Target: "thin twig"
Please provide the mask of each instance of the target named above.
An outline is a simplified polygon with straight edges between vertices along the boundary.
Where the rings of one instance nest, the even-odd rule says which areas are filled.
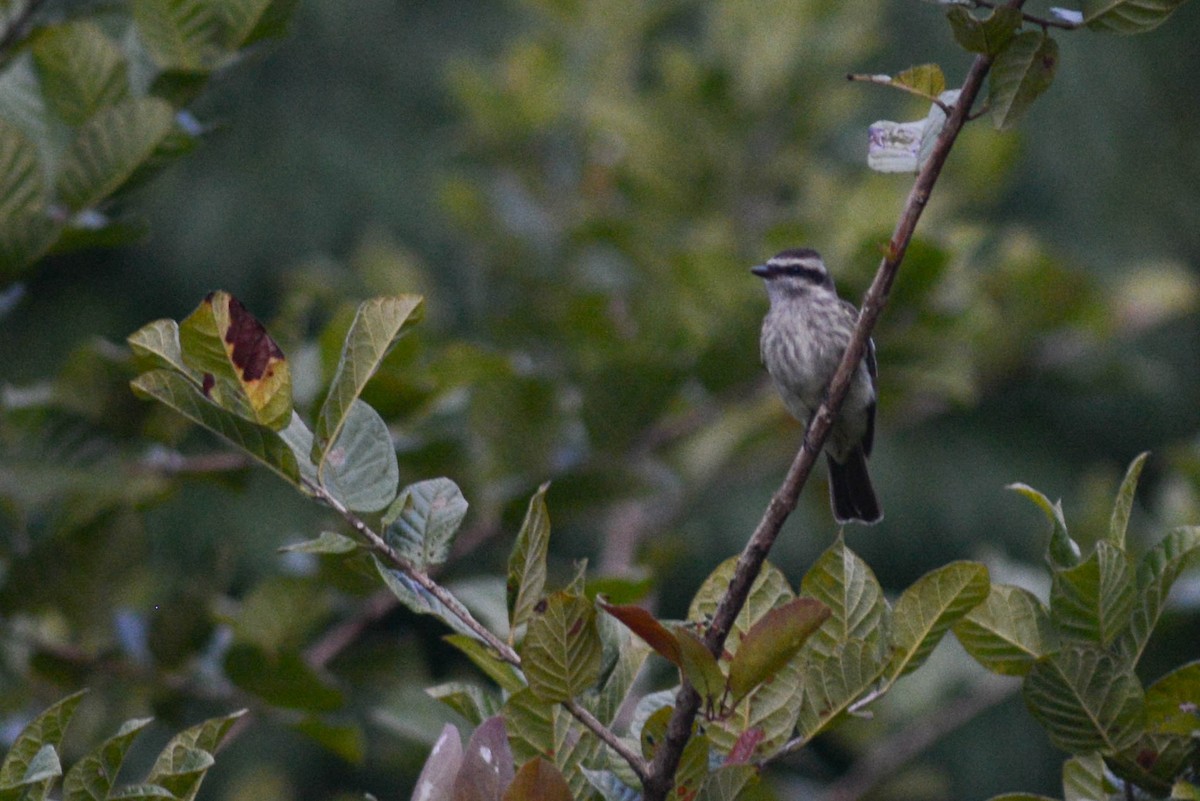
[[[519,667],[521,662],[519,655],[506,643],[481,624],[458,600],[455,596],[422,571],[416,569],[389,545],[373,529],[322,486],[306,482],[306,486],[319,498],[345,519],[367,542],[371,548],[393,566],[401,571],[441,603],[478,637],[495,651],[507,663]]]
[[[1052,27],[1072,31],[1082,27],[1082,23],[1074,23],[1063,20],[1057,20],[1044,18],[1034,15],[1022,12],[1021,16],[1023,20],[1044,28]],[[974,0],[974,6],[992,9],[996,8],[999,4],[986,0]]]
[[[588,710],[573,699],[564,703],[565,708],[581,723],[626,761],[642,782],[646,782],[647,774],[647,766],[641,756],[634,751],[600,721]]]
[[[803,442],[780,488],[773,495],[757,527],[739,557],[733,577],[705,634],[705,643],[714,655],[720,654],[736,618],[746,603],[750,589],[788,516],[793,511],[847,393],[853,375],[863,357],[873,329],[887,301],[894,279],[941,170],[991,67],[992,58],[982,54],[975,59],[961,87],[960,94],[926,162],[919,173],[887,247],[886,252],[862,304],[859,319],[844,356],[830,384],[826,398],[809,423]],[[646,801],[662,801],[667,796],[699,707],[700,697],[685,679],[676,699],[665,741],[656,753],[644,788]],[[1009,7],[1020,9],[1026,0],[1010,0]]]
[[[946,103],[937,97],[929,94],[917,88],[894,80],[891,76],[883,74],[860,74],[850,73],[845,77],[852,82],[864,82],[897,89],[925,100],[937,106],[948,116],[952,108]]]
[[[455,596],[422,571],[416,570],[359,517],[321,486],[305,482],[307,488],[346,520],[367,542],[372,549],[437,599],[466,626],[497,653],[506,662],[519,669],[522,660],[515,650],[480,623],[458,600]],[[624,759],[643,782],[648,775],[645,761],[592,714],[573,699],[562,704],[577,720]]]

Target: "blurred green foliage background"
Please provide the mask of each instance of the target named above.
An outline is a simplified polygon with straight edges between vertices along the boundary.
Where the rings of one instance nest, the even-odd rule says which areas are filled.
[[[355,300],[377,293],[426,293],[428,318],[391,358],[367,395],[393,426],[404,482],[447,474],[473,504],[462,554],[446,581],[489,598],[529,494],[547,479],[559,571],[587,556],[596,575],[647,585],[660,616],[681,616],[699,581],[748,537],[802,436],[764,380],[756,346],[766,296],[747,268],[788,245],[821,249],[845,297],[857,300],[869,281],[911,181],[865,169],[866,126],[876,119],[919,119],[927,110],[901,94],[845,81],[845,72],[889,72],[937,60],[954,83],[969,65],[936,6],[907,0],[405,2],[304,0],[286,38],[221,74],[193,110],[213,131],[197,151],[124,202],[149,222],[150,238],[134,246],[50,258],[27,277],[19,303],[0,322],[2,712],[12,724],[77,685],[94,687],[75,735],[107,734],[122,717],[155,713],[169,726],[250,703],[254,730],[221,756],[204,792],[211,798],[403,796],[447,712],[422,694],[424,685],[473,673],[441,641],[438,626],[396,611],[354,619],[374,586],[351,566],[278,556],[275,547],[315,535],[334,520],[267,475],[221,459],[221,445],[129,396],[123,337],[154,317],[181,318],[214,287],[234,292],[314,379],[297,400],[311,406],[330,373]],[[872,469],[887,515],[882,525],[846,534],[891,589],[957,557],[987,560],[995,580],[1026,581],[1046,545],[1041,515],[1003,486],[1020,480],[1064,501],[1068,521],[1085,542],[1100,531],[1125,464],[1139,451],[1152,450],[1132,534],[1149,543],[1168,525],[1200,522],[1200,151],[1195,84],[1200,7],[1187,3],[1161,29],[1139,38],[1064,33],[1057,80],[1015,134],[973,123],[950,158],[878,330],[882,414]],[[1056,793],[1060,758],[1012,695],[891,777],[876,797],[979,798],[1010,789]],[[950,642],[927,675],[897,689],[874,720],[852,722],[772,777],[780,798],[831,786],[875,742],[975,687],[979,674]],[[228,675],[230,644],[251,644],[274,659],[312,647],[347,617],[365,624],[325,667],[330,709],[303,709]],[[821,479],[811,485],[772,559],[795,580],[835,534]],[[1148,672],[1199,657],[1200,586],[1193,575],[1147,659]]]

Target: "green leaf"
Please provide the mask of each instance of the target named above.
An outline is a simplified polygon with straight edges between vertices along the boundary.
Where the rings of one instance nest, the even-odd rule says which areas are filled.
[[[823,654],[832,654],[839,644],[855,639],[874,643],[886,640],[887,634],[880,625],[888,611],[888,606],[876,577],[864,561],[844,545],[844,538],[840,537],[820,556],[803,578],[801,586],[802,593],[819,601],[829,608],[831,614],[828,620],[810,640],[812,649]]]
[[[1153,548],[1144,555],[1139,565],[1137,575],[1137,589],[1128,631],[1124,644],[1124,650],[1134,663],[1139,659],[1157,622],[1174,582],[1188,565],[1195,562],[1200,555],[1200,527],[1191,526],[1173,529]]]
[[[443,639],[458,649],[465,655],[486,675],[494,681],[506,692],[513,693],[523,689],[526,685],[519,672],[511,665],[503,660],[490,648],[474,637],[457,634],[446,635]]]
[[[156,801],[177,801],[176,796],[170,791],[165,788],[151,784],[136,784],[122,787],[109,796],[110,801]]]
[[[128,751],[136,737],[152,722],[151,718],[127,720],[114,736],[108,739],[99,747],[74,764],[65,777],[63,787],[64,801],[103,801],[108,798]]]
[[[324,531],[317,538],[281,547],[279,551],[284,552],[325,554],[342,554],[349,553],[363,546],[352,538],[334,532]]]
[[[1108,539],[1115,547],[1124,550],[1125,546],[1127,528],[1140,475],[1150,453],[1144,452],[1135,458],[1129,467],[1118,492],[1111,518]]]
[[[1024,115],[1032,104],[1052,83],[1058,60],[1058,45],[1046,32],[1028,31],[1015,36],[995,59],[990,74],[990,90],[988,99],[996,129],[1005,130],[1014,126]]]
[[[0,798],[19,798],[23,801],[45,801],[58,778],[62,775],[62,765],[54,745],[44,744],[29,761],[24,775],[15,787],[0,786]]]
[[[673,632],[677,645],[679,656],[679,665],[683,674],[710,707],[719,703],[725,691],[726,680],[713,654],[699,637],[687,628],[680,626]]]
[[[383,516],[386,541],[404,558],[416,568],[423,571],[444,563],[448,557],[453,539],[467,511],[468,504],[457,485],[448,478],[437,478],[416,483],[405,488]]]
[[[1105,777],[1105,764],[1099,754],[1087,754],[1074,757],[1065,762],[1063,768],[1063,783],[1064,801],[1102,801],[1111,797],[1117,789]]]
[[[1059,630],[1069,637],[1107,647],[1128,628],[1135,595],[1134,580],[1127,555],[1108,541],[1100,541],[1088,559],[1073,567],[1054,572],[1051,591],[1051,617]]]
[[[416,295],[403,295],[395,297],[381,297],[362,302],[347,334],[329,391],[318,415],[311,458],[321,469],[331,444],[337,440],[364,388],[400,337],[422,317],[423,297]]]
[[[516,774],[515,778],[503,794],[502,801],[571,801],[573,797],[570,787],[556,766],[539,757],[524,764]]]
[[[912,67],[901,72],[892,78],[892,84],[910,89],[914,92],[930,99],[936,99],[946,88],[946,83],[944,75],[939,65],[935,64],[925,64]]]
[[[317,674],[298,652],[288,649],[271,653],[255,644],[239,643],[230,648],[225,659],[225,671],[230,680],[239,687],[265,700],[273,706],[315,712],[329,712],[340,708],[344,701],[342,693]]]
[[[649,655],[650,649],[625,630],[619,630],[615,647],[617,658],[605,679],[595,703],[594,713],[604,724],[611,725],[617,716],[635,684],[641,669]]]
[[[309,716],[291,725],[293,729],[301,733],[350,764],[359,765],[364,762],[366,753],[366,738],[361,727],[355,724],[339,724],[327,721],[317,717]]]
[[[728,681],[732,702],[737,702],[752,690],[778,673],[800,650],[810,637],[830,616],[830,610],[823,604],[811,598],[799,597],[770,611],[758,620],[740,641],[737,651],[730,663]]]
[[[521,652],[522,665],[532,691],[545,701],[565,702],[574,698],[592,687],[598,681],[601,664],[601,643],[596,627],[594,605],[584,596],[560,591],[552,594],[535,607]]]
[[[540,699],[527,687],[511,694],[503,706],[502,710],[515,759],[521,762],[541,756],[553,759],[554,747],[555,704]]]
[[[62,226],[46,213],[15,213],[9,216],[0,216],[0,283],[6,283],[18,277],[23,270],[46,254],[59,238]]]
[[[996,8],[982,18],[975,17],[967,8],[960,5],[953,5],[947,12],[947,18],[950,24],[956,41],[966,50],[995,57],[1008,45],[1022,24],[1021,12],[1017,9],[1006,6]]]
[[[892,676],[897,677],[910,673],[922,664],[951,627],[988,597],[990,589],[988,571],[983,564],[968,562],[954,562],[924,575],[905,591],[895,605],[892,618],[892,636],[893,652],[891,670]]]
[[[1145,694],[1147,729],[1153,733],[1174,734],[1190,738],[1200,727],[1200,661],[1194,661],[1174,669],[1148,687]]]
[[[1200,785],[1184,780],[1179,780],[1172,786],[1170,798],[1185,801],[1200,801]]]
[[[57,748],[79,703],[86,691],[80,691],[66,697],[45,710],[24,727],[13,743],[0,766],[0,789],[12,788],[28,783],[27,776],[42,774],[48,767],[48,756],[44,755],[39,759],[39,753],[47,746]]]
[[[1022,588],[1009,585],[993,585],[986,599],[954,626],[954,633],[966,651],[987,669],[998,674],[1020,676],[1029,672],[1035,660],[1049,653],[1056,645],[1047,610],[1033,594]]]
[[[1121,34],[1145,33],[1161,25],[1185,0],[1083,0],[1084,23],[1091,28]]]
[[[1043,512],[1051,523],[1051,534],[1047,552],[1047,561],[1054,570],[1072,566],[1080,561],[1081,553],[1078,545],[1069,535],[1060,502],[1052,502],[1042,493],[1026,485],[1018,483],[1009,485],[1007,489],[1017,492],[1035,503]]]
[[[140,167],[146,163],[174,130],[174,110],[165,102],[151,96],[127,99],[99,110],[79,129],[75,139],[63,157],[55,183],[59,198],[72,210],[81,210],[95,205],[113,193],[128,181]]]
[[[134,0],[132,7],[133,16],[142,40],[159,67],[192,70],[203,69],[210,66],[216,55],[214,44],[218,31],[218,20],[213,3],[205,0]]]
[[[471,638],[478,638],[477,634],[440,600],[403,572],[386,567],[376,556],[371,555],[377,571],[387,587],[402,604],[414,612],[434,616],[454,630]]]
[[[748,632],[755,622],[776,606],[791,600],[795,596],[784,575],[777,567],[765,561],[762,569],[752,585],[745,605],[735,621],[725,648],[732,653],[736,651],[737,641]],[[730,557],[719,565],[705,580],[697,592],[689,608],[688,619],[694,621],[710,620],[715,613],[718,605],[727,590],[736,568],[737,557]]]
[[[667,801],[690,801],[695,797],[708,773],[709,758],[712,747],[708,738],[704,733],[696,732],[690,738],[684,747],[674,778],[673,785]]]
[[[46,179],[34,144],[20,129],[0,118],[0,221],[6,221],[11,218],[32,216],[44,212],[47,200]]]
[[[1031,793],[1008,793],[992,797],[987,801],[1058,801],[1058,799]]]
[[[127,337],[127,342],[136,358],[151,367],[173,370],[187,377],[198,384],[202,378],[184,362],[178,324],[172,319],[159,319],[146,325]]]
[[[290,366],[282,351],[263,326],[236,298],[223,290],[209,294],[193,313],[180,324],[179,333],[184,362],[204,376],[203,388],[206,396],[219,406],[251,421],[277,431],[286,427],[292,419],[292,399]]]
[[[94,24],[84,20],[42,29],[33,40],[33,55],[48,105],[59,117],[72,126],[82,125],[100,109],[125,99],[128,94],[128,71],[126,61],[119,47]]]
[[[198,793],[200,785],[207,771],[215,763],[212,754],[205,749],[176,747],[172,751],[171,767],[169,771],[158,773],[153,771],[148,783],[159,786],[167,790],[176,798],[185,801],[192,801]]]
[[[336,442],[326,453],[325,470],[319,479],[322,485],[335,494],[351,510],[361,512],[376,512],[388,506],[396,496],[399,472],[395,450],[387,425],[376,411],[363,401],[357,400],[353,403],[346,424]]]
[[[455,681],[443,683],[426,689],[426,693],[431,697],[445,704],[476,726],[487,718],[498,713],[500,709],[499,697],[493,692],[489,692],[475,684]]]
[[[283,25],[295,4],[295,0],[218,0],[214,6],[224,25],[225,31],[222,39],[225,46],[234,49],[241,48],[265,38],[275,37],[282,34]]]
[[[889,662],[881,656],[876,645],[855,637],[838,643],[829,654],[813,650],[805,652],[803,696],[797,722],[799,735],[805,743],[825,729],[854,702],[867,693],[883,674]]]
[[[755,727],[762,728],[765,737],[759,748],[760,753],[769,753],[787,740],[794,725],[800,693],[800,669],[796,660],[787,665],[770,684],[762,685],[737,704],[730,715],[713,723],[707,733],[718,749],[728,752],[743,731]],[[775,607],[791,601],[795,596],[786,578],[779,569],[765,562],[762,570],[752,585],[745,605],[735,620],[720,661],[735,657],[742,639],[758,621]],[[706,578],[689,607],[688,620],[699,621],[710,620],[728,587],[736,567],[737,557],[731,557],[721,564]]]
[[[170,408],[228,440],[293,485],[299,485],[300,471],[295,454],[280,435],[268,428],[250,422],[209,402],[194,385],[180,375],[163,370],[153,370],[134,379],[131,383],[134,392],[141,397],[158,400]]]
[[[193,752],[198,751],[203,754],[212,754],[218,749],[232,725],[245,714],[247,710],[243,709],[227,715],[208,719],[175,735],[161,751],[147,778],[147,783],[161,785],[175,791],[173,785],[190,784],[190,791],[175,794],[180,798],[190,801],[198,789],[200,780],[203,776],[203,771],[200,767],[204,759]]]
[[[1041,723],[1056,746],[1073,754],[1086,754],[1096,751],[1106,754],[1115,754],[1136,742],[1144,729],[1144,693],[1131,668],[1103,650],[1088,646],[1072,646],[1036,660],[1023,685],[1023,694],[1032,715]]]
[[[517,627],[527,622],[532,613],[534,605],[540,601],[544,590],[546,578],[546,561],[550,532],[550,520],[545,497],[549,487],[547,482],[531,497],[526,514],[509,559],[506,589],[506,598],[510,623],[510,637],[515,636]]]

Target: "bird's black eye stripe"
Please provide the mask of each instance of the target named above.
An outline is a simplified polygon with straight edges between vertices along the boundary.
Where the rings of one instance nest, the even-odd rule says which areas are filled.
[[[815,284],[823,284],[826,280],[826,275],[825,271],[814,267],[794,264],[782,265],[775,265],[767,264],[772,274],[777,275],[785,275],[799,277]]]

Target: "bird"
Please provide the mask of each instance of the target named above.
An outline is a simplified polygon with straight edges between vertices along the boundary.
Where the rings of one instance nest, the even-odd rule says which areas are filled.
[[[761,329],[760,355],[788,411],[807,427],[821,403],[846,349],[859,316],[855,305],[838,297],[834,283],[819,253],[811,248],[795,248],[782,251],[765,262],[751,268],[751,272],[763,279],[770,304]],[[873,445],[877,399],[877,367],[874,343],[869,340],[865,355],[856,369],[839,414],[833,424],[824,447],[828,467],[832,512],[837,523],[875,524],[884,516],[868,472],[867,460]]]

